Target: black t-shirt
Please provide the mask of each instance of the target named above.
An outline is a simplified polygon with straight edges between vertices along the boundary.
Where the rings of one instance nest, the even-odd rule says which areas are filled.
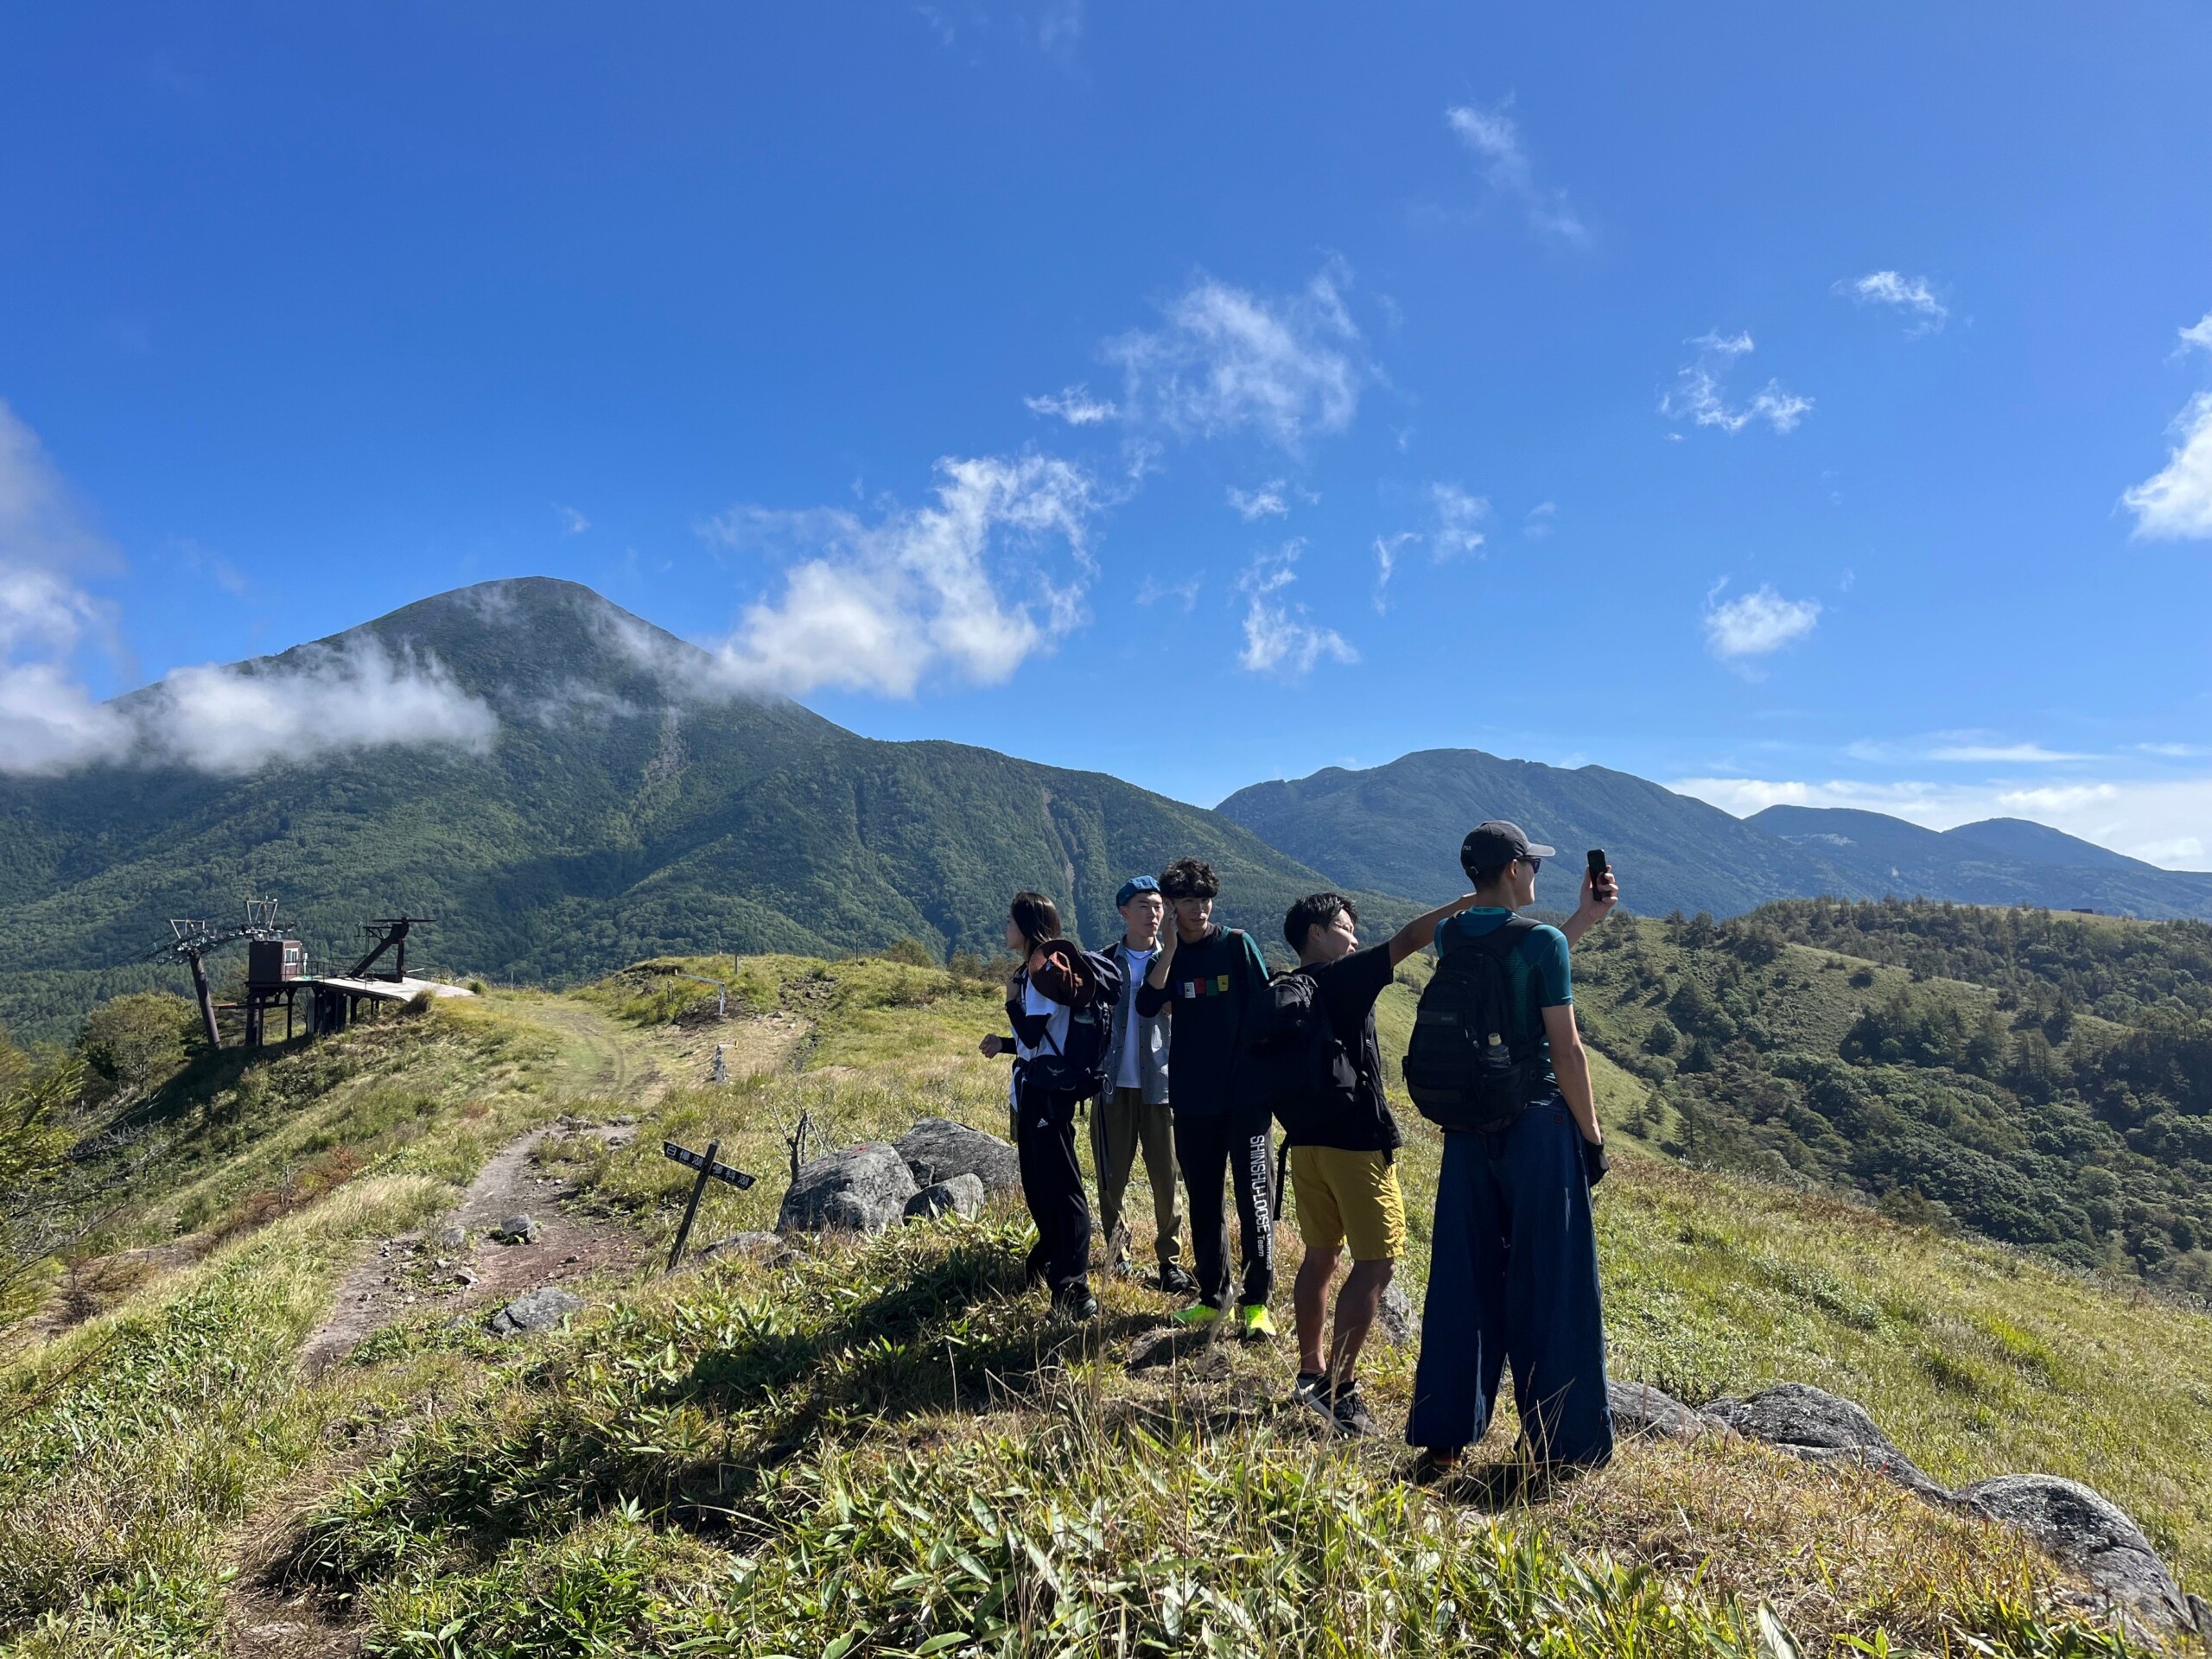
[[[1313,979],[1338,1041],[1344,1043],[1356,1062],[1357,1078],[1353,1107],[1309,1143],[1343,1149],[1395,1151],[1402,1138],[1386,1100],[1382,1062],[1374,1016],[1375,1002],[1395,976],[1388,944],[1380,944],[1351,952],[1332,963],[1305,966],[1297,970]]]

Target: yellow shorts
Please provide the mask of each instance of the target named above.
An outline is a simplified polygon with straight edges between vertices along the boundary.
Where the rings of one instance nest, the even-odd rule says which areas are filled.
[[[1295,1145],[1289,1153],[1289,1167],[1300,1236],[1308,1249],[1332,1249],[1348,1242],[1354,1262],[1394,1260],[1403,1253],[1407,1237],[1403,1201],[1395,1162],[1384,1153]]]

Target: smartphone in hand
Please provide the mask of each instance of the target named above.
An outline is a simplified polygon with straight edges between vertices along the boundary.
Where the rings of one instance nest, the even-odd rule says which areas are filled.
[[[1592,849],[1586,854],[1589,879],[1594,893],[1610,870],[1606,855],[1602,849]]]

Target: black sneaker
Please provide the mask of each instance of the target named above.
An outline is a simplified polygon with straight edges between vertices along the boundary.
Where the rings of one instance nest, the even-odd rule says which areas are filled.
[[[1332,1404],[1333,1420],[1340,1432],[1348,1437],[1361,1438],[1370,1436],[1378,1432],[1379,1426],[1368,1410],[1358,1393],[1356,1382],[1348,1382],[1335,1392]]]
[[[1449,1479],[1457,1473],[1461,1458],[1462,1447],[1424,1447],[1419,1450],[1410,1470],[1410,1479],[1417,1485],[1432,1485]]]
[[[1158,1286],[1162,1294],[1179,1298],[1197,1298],[1199,1287],[1194,1277],[1178,1262],[1163,1262],[1159,1268]]]
[[[1336,1421],[1330,1401],[1327,1373],[1300,1371],[1296,1375],[1292,1399],[1314,1412],[1334,1427]]]
[[[1052,1311],[1055,1319],[1069,1323],[1084,1323],[1100,1317],[1100,1304],[1086,1287],[1066,1292],[1054,1297]]]

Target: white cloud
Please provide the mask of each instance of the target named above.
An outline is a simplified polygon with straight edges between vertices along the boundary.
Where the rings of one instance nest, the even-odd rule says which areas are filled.
[[[1151,575],[1144,579],[1135,597],[1135,603],[1148,607],[1164,599],[1175,599],[1180,601],[1180,608],[1186,613],[1192,610],[1202,585],[1202,575],[1173,584],[1164,583]]]
[[[1964,785],[1915,779],[1878,782],[1843,779],[1794,781],[1739,778],[1685,778],[1668,786],[1743,817],[1775,804],[1854,808],[1879,811],[1940,830],[1996,817],[2024,817],[2167,868],[2204,869],[2205,826],[2212,822],[2212,778],[2149,779],[2106,779],[2024,786],[2003,779]]]
[[[572,506],[555,503],[555,512],[559,516],[564,533],[573,535],[582,534],[591,529],[591,523],[584,514]]]
[[[1968,743],[1942,746],[1929,751],[1926,758],[1933,760],[1959,763],[2017,764],[2050,764],[2081,761],[2094,758],[2086,753],[2053,751],[2034,742],[2011,744],[1984,744]]]
[[[1688,342],[1699,348],[1699,358],[1679,370],[1676,383],[1662,398],[1659,410],[1672,420],[1690,419],[1698,426],[1713,427],[1732,435],[1762,419],[1778,435],[1791,432],[1814,407],[1812,400],[1788,391],[1773,378],[1745,404],[1731,405],[1722,382],[1731,363],[1756,349],[1748,331],[1725,336],[1714,331]]]
[[[168,675],[134,713],[140,741],[156,759],[218,773],[244,773],[276,761],[307,761],[331,754],[392,746],[447,746],[479,753],[488,750],[499,724],[485,702],[462,691],[435,658],[391,651],[370,636],[357,636],[343,646],[308,645],[264,664],[182,667]]]
[[[2136,517],[2135,536],[2148,539],[2212,539],[2212,392],[2199,392],[2190,401],[2171,427],[2177,441],[2170,451],[2167,465],[2152,477],[2125,492],[2120,500]]]
[[[2179,336],[2185,346],[2192,346],[2212,352],[2212,311],[2209,311],[2197,323],[2177,330]]]
[[[1306,622],[1304,607],[1287,602],[1281,595],[1296,579],[1293,568],[1302,552],[1303,542],[1293,540],[1274,553],[1259,556],[1237,584],[1248,601],[1243,626],[1245,645],[1239,657],[1240,664],[1249,671],[1293,678],[1304,677],[1325,658],[1347,665],[1359,661],[1358,652],[1335,630]]]
[[[1539,186],[1516,123],[1507,112],[1508,104],[1489,110],[1472,105],[1446,108],[1446,124],[1477,160],[1487,182],[1495,190],[1520,202],[1531,226],[1547,237],[1571,245],[1586,247],[1592,239],[1591,232],[1573,209],[1564,190]]]
[[[1478,553],[1486,538],[1478,524],[1490,514],[1490,504],[1486,498],[1477,496],[1453,484],[1440,482],[1431,484],[1429,494],[1438,521],[1431,537],[1432,557],[1439,563]]]
[[[1421,539],[1413,532],[1400,532],[1394,536],[1376,537],[1373,544],[1377,567],[1377,577],[1373,594],[1373,605],[1378,614],[1387,613],[1387,588],[1393,575],[1402,550],[1408,543]]]
[[[1033,414],[1061,419],[1070,425],[1081,427],[1102,423],[1115,419],[1120,412],[1112,402],[1091,397],[1086,385],[1077,384],[1064,388],[1059,393],[1027,397],[1023,401]]]
[[[1885,304],[1910,314],[1916,320],[1909,333],[1916,335],[1941,331],[1948,319],[1948,310],[1925,276],[1905,277],[1896,270],[1886,270],[1872,272],[1853,281],[1838,282],[1837,290],[1848,293],[1858,304]]]
[[[1031,455],[940,461],[935,505],[890,511],[873,524],[842,509],[786,514],[757,508],[735,508],[702,527],[709,537],[736,547],[806,544],[818,550],[786,571],[781,597],[753,604],[718,654],[726,679],[739,689],[801,694],[823,686],[911,697],[926,677],[944,676],[981,685],[1001,683],[1031,655],[1046,648],[1083,620],[1083,597],[1093,573],[1088,533],[1098,504],[1090,475],[1066,461]],[[1043,556],[1065,548],[1066,562],[1056,575]]]
[[[1555,523],[1557,511],[1556,503],[1548,500],[1537,505],[1524,516],[1522,535],[1529,539],[1542,539],[1551,533]]]
[[[1163,327],[1133,331],[1105,342],[1101,355],[1125,377],[1119,415],[1136,425],[1156,427],[1182,437],[1216,437],[1250,428],[1287,451],[1297,452],[1310,435],[1343,430],[1350,425],[1371,371],[1356,352],[1361,337],[1344,302],[1344,268],[1332,262],[1298,295],[1274,302],[1205,276],[1166,306]]]
[[[1253,522],[1263,517],[1287,515],[1288,508],[1284,480],[1279,479],[1268,481],[1249,493],[1232,486],[1226,490],[1229,505],[1247,522]]]
[[[1724,661],[1738,662],[1747,658],[1769,655],[1813,632],[1822,607],[1817,601],[1784,599],[1770,585],[1760,588],[1724,603],[1714,603],[1719,589],[1710,595],[1704,620],[1709,649]]]

